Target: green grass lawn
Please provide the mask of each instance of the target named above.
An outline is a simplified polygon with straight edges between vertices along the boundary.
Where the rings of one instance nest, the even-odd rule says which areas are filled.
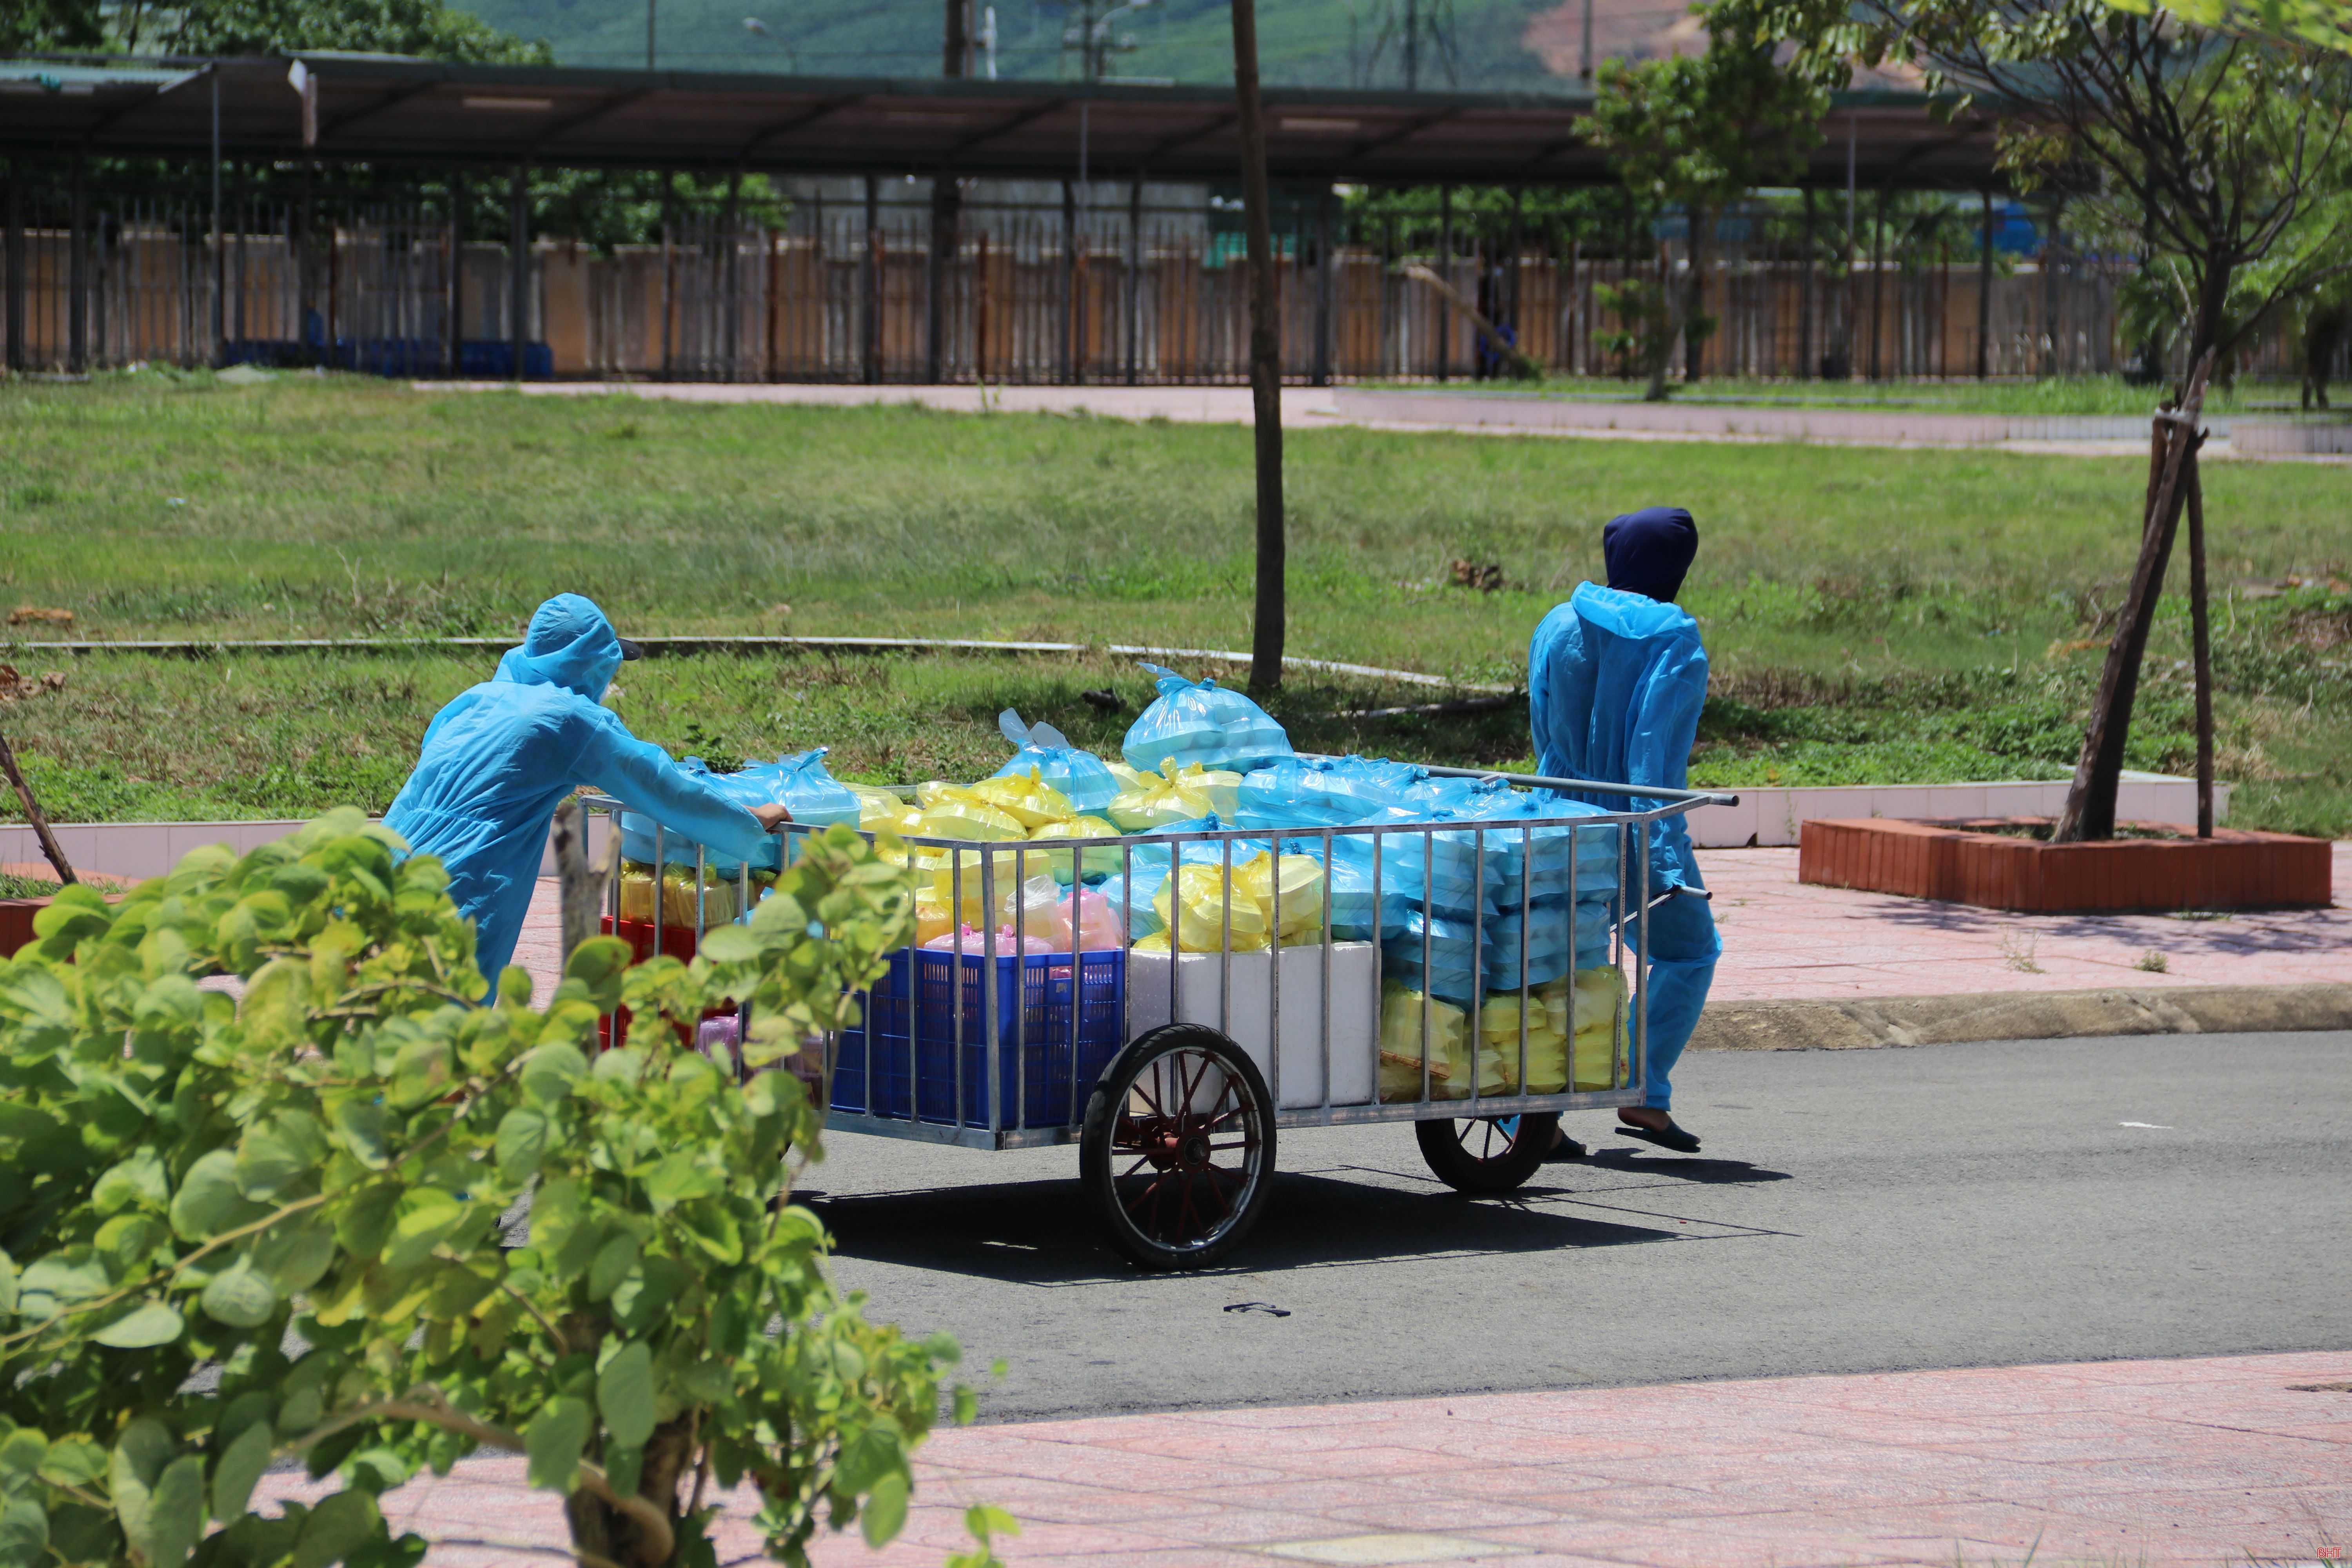
[[[949,416],[906,408],[823,409],[425,392],[361,379],[287,376],[256,388],[150,373],[68,386],[0,384],[0,595],[8,605],[70,609],[86,638],[511,635],[548,593],[587,592],[627,631],[921,635],[1246,647],[1250,633],[1250,442],[1245,429],[1042,416]],[[1694,776],[1728,784],[2060,775],[2070,767],[2098,655],[2084,645],[2128,573],[2145,462],[1851,448],[1598,443],[1330,429],[1289,437],[1291,651],[1473,680],[1520,679],[1528,634],[1546,609],[1599,567],[1598,523],[1633,506],[1676,500],[1697,514],[1704,545],[1685,601],[1705,625],[1717,679]],[[62,820],[299,815],[343,799],[380,808],[400,783],[430,712],[490,666],[436,653],[172,658],[17,653],[3,654],[27,675],[60,668],[68,683],[0,710],[36,784]],[[2244,783],[2237,820],[2342,833],[2352,752],[2346,660],[2352,656],[2352,474],[2322,465],[2237,463],[2208,470],[2217,585],[2224,775]],[[831,743],[845,777],[903,779],[986,771],[1003,754],[993,715],[1008,704],[1109,746],[1148,690],[1139,671],[1106,658],[797,658],[655,659],[626,672],[620,710],[648,738],[752,753]],[[1483,764],[1528,760],[1522,715],[1365,721],[1319,716],[1433,696],[1407,688],[1296,679],[1276,707],[1306,745]],[[2186,763],[2185,617],[2169,612],[2154,645],[2134,761],[2175,768]],[[1506,586],[1486,594],[1449,585],[1454,560],[1500,563]],[[1076,695],[1108,684],[1127,711],[1105,716]]]

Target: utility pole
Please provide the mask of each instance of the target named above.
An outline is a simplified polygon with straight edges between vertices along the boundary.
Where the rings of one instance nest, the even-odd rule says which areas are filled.
[[[1594,0],[1583,0],[1581,17],[1581,30],[1580,79],[1589,84],[1593,80],[1595,68],[1594,47]]]
[[[656,0],[646,0],[646,68],[650,71],[656,68]]]
[[[970,0],[945,0],[945,23],[942,73],[946,78],[960,79],[968,76],[971,52]]]
[[[1406,90],[1416,90],[1418,84],[1418,55],[1420,30],[1418,11],[1419,0],[1406,0],[1403,62]]]

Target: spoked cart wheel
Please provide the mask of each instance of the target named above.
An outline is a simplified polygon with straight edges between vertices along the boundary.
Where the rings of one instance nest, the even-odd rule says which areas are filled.
[[[1415,1122],[1416,1138],[1424,1159],[1437,1177],[1458,1191],[1475,1194],[1495,1194],[1516,1189],[1534,1174],[1553,1145],[1559,1118],[1548,1113],[1485,1120],[1440,1119]]]
[[[1242,1242],[1264,1208],[1275,1166],[1276,1133],[1270,1096],[1257,1067],[1225,1036],[1203,1026],[1178,1024],[1157,1028],[1129,1043],[1097,1083],[1088,1104],[1081,1141],[1081,1180],[1112,1245],[1134,1262],[1155,1270],[1201,1268],[1219,1260]]]

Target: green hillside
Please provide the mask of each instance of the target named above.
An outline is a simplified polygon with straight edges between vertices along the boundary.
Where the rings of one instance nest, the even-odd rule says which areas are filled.
[[[916,76],[938,73],[942,19],[939,0],[656,0],[659,65],[684,69],[795,69],[809,74]],[[1395,46],[1370,70],[1374,43],[1390,5],[1402,12],[1402,0],[1286,0],[1260,8],[1262,69],[1269,83],[1344,88],[1370,74],[1370,86],[1403,86]],[[494,26],[530,39],[545,39],[566,65],[635,66],[646,62],[647,0],[467,0],[465,6]],[[1492,90],[1561,85],[1520,41],[1529,20],[1559,0],[1452,0],[1453,81],[1423,46],[1423,88]],[[1202,84],[1231,79],[1229,11],[1223,0],[1166,0],[1120,18],[1116,29],[1139,46],[1117,59],[1118,75]],[[996,6],[999,75],[1007,78],[1051,78],[1073,72],[1060,47],[1069,8],[1026,0],[1005,0]],[[756,16],[769,30],[763,37],[744,28],[745,16]]]

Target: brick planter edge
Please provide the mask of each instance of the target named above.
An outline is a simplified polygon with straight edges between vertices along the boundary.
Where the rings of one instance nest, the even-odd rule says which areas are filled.
[[[2079,913],[2327,907],[2332,901],[2332,852],[2326,840],[2239,829],[2217,829],[2212,838],[2139,839],[2060,845],[1981,830],[2000,824],[1979,820],[1943,822],[1874,818],[1806,821],[1801,830],[1799,879],[1801,883],[1853,889],[2032,913]]]

